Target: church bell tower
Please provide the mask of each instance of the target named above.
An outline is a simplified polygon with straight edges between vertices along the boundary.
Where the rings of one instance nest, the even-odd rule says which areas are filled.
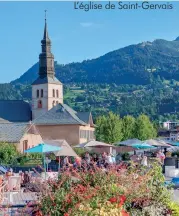
[[[63,86],[61,82],[55,77],[54,58],[53,54],[51,52],[51,42],[48,35],[46,16],[46,13],[45,16],[45,23],[43,39],[41,41],[42,52],[39,56],[39,70],[38,77],[32,84],[32,116],[33,120],[37,118],[52,108],[59,103],[63,103]]]

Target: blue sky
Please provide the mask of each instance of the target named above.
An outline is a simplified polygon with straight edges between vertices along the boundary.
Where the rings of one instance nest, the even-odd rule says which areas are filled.
[[[135,44],[144,41],[152,41],[158,38],[173,40],[179,35],[179,2],[174,3],[174,9],[170,10],[155,10],[151,11],[137,10],[113,10],[109,11],[105,10],[92,11],[86,12],[82,10],[74,10],[74,2],[0,2],[0,39],[1,43],[0,50],[0,75],[1,73],[0,83],[8,82],[17,78],[38,61],[38,57],[41,50],[40,40],[42,39],[44,24],[44,9],[48,10],[47,18],[49,34],[52,41],[52,50],[56,60],[60,63],[64,64],[98,57],[108,52],[131,44]]]

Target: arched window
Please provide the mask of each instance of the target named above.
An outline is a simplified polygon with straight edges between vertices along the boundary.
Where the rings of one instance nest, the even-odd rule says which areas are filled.
[[[55,105],[55,101],[54,100],[52,104],[54,108]]]
[[[37,98],[39,98],[39,90],[37,90]]]
[[[55,90],[53,88],[53,97],[55,97]]]
[[[38,102],[38,108],[42,108],[42,101],[40,99]]]
[[[58,103],[60,102],[56,101],[56,105],[58,105]]]
[[[60,91],[56,90],[56,97],[59,98],[59,92]]]
[[[43,89],[41,89],[41,97],[43,97]]]

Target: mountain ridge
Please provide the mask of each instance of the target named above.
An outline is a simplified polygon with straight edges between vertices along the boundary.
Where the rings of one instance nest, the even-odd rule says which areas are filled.
[[[175,39],[177,40],[169,41],[162,39],[157,39],[152,42],[148,41],[139,43],[140,44],[131,45],[112,51],[101,56],[97,58],[89,60],[85,60],[81,62],[75,62],[64,65],[55,62],[56,77],[60,80],[65,83],[74,82],[84,82],[105,83],[128,84],[149,84],[158,75],[166,79],[174,79],[179,80],[179,36]],[[29,84],[33,82],[37,77],[38,73],[38,63],[35,63],[32,67],[27,70],[24,74],[17,79],[11,82],[13,84],[23,83],[24,84]],[[150,70],[151,70],[156,73],[150,73]]]
[[[120,49],[115,50],[97,58],[80,62],[74,62],[66,65],[55,63],[56,76],[64,85],[64,102],[77,111],[91,111],[95,117],[106,113],[112,111],[122,116],[127,115],[131,115],[136,116],[142,113],[149,115],[153,119],[157,119],[161,121],[169,119],[176,120],[179,118],[179,47],[179,36],[176,40],[170,41],[162,39],[157,39],[152,42],[148,41],[143,42],[134,45],[130,45]],[[31,83],[37,78],[39,66],[37,62],[20,77],[9,84],[4,84],[0,85],[0,99],[10,100],[19,99],[31,101]]]

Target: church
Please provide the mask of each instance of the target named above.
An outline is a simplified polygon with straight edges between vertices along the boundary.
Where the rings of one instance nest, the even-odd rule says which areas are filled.
[[[42,50],[39,56],[39,73],[38,77],[32,84],[32,97],[31,104],[22,100],[0,100],[0,126],[6,125],[6,126],[14,124],[14,128],[17,124],[19,125],[24,123],[35,126],[43,140],[47,140],[54,139],[52,140],[61,139],[66,140],[69,144],[74,145],[88,141],[94,139],[94,132],[95,130],[93,122],[92,114],[89,112],[77,112],[71,108],[67,105],[63,103],[63,85],[55,76],[54,57],[51,51],[51,41],[48,34],[47,23],[45,18],[45,24],[43,38],[41,41],[41,46]],[[29,147],[26,140],[26,147],[25,149]],[[0,137],[3,132],[4,131],[0,131]],[[5,142],[7,140],[2,140]]]

